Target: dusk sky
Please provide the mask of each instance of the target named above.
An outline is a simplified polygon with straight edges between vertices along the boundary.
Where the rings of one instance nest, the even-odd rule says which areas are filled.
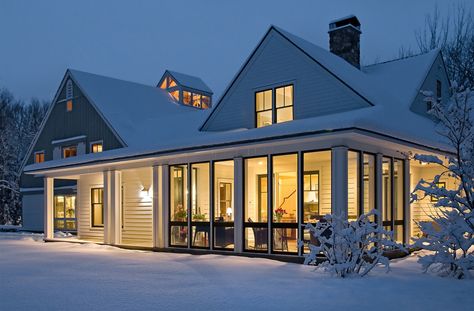
[[[426,14],[432,12],[436,2],[431,0],[415,1],[275,1],[115,1],[42,1],[0,0],[0,88],[8,88],[16,97],[27,100],[33,97],[48,100],[52,99],[67,67],[155,86],[165,69],[169,69],[201,77],[214,91],[216,100],[272,23],[326,48],[328,47],[328,21],[351,14],[357,15],[362,24],[361,59],[364,64],[395,58],[401,46],[416,48],[414,31],[422,28]],[[445,15],[456,1],[438,1],[439,10]],[[472,2],[465,2],[466,6],[472,6]]]

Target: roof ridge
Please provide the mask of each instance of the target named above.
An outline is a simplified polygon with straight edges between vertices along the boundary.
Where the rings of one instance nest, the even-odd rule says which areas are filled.
[[[103,78],[112,79],[118,81],[134,84],[146,87],[155,88],[155,86],[151,85],[145,84],[138,82],[127,80],[114,77],[108,76],[101,74],[94,73],[76,69],[68,68],[67,71],[70,71],[73,75],[75,71],[76,72],[80,74],[87,74],[92,75]]]
[[[438,47],[427,52],[421,52],[417,54],[406,56],[401,57],[389,60],[378,62],[371,64],[362,66],[362,68],[365,68],[373,66],[378,65],[384,64],[401,60],[403,60],[412,58],[417,57],[428,54],[435,51],[439,51],[440,50]]]

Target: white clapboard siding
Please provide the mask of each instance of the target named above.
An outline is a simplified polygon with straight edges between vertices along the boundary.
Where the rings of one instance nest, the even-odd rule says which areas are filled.
[[[76,202],[78,230],[78,239],[87,240],[97,242],[103,242],[103,228],[91,228],[91,188],[98,187],[103,187],[103,174],[91,174],[89,175],[81,175],[77,182],[77,200]]]
[[[123,197],[122,195],[123,212],[122,244],[145,246],[152,246],[152,168],[139,168],[141,169],[126,170],[122,171],[122,177]],[[141,190],[149,190],[148,195]]]

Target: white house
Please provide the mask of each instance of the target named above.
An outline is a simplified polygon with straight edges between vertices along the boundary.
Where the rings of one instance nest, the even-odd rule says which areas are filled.
[[[430,107],[419,91],[432,90],[442,102],[449,98],[449,84],[441,53],[436,50],[420,55],[367,66],[360,65],[360,23],[354,15],[330,23],[330,52],[282,29],[271,26],[232,80],[219,100],[212,104],[212,91],[195,80],[167,71],[156,87],[70,70],[65,75],[56,99],[61,103],[62,89],[69,80],[96,110],[115,137],[124,146],[97,153],[89,153],[27,165],[23,173],[44,179],[44,231],[46,241],[54,241],[54,180],[74,180],[77,184],[76,212],[77,224],[77,239],[119,246],[158,250],[196,252],[243,253],[255,256],[299,258],[308,248],[298,246],[298,240],[309,241],[309,233],[303,229],[306,223],[317,221],[327,213],[345,214],[350,220],[374,208],[382,212],[376,222],[393,231],[396,241],[405,242],[418,233],[414,220],[426,219],[432,211],[429,197],[420,203],[410,204],[409,193],[420,178],[432,179],[438,168],[407,159],[406,153],[448,154],[450,150],[435,133],[435,124],[427,113]],[[49,116],[43,126],[55,121]],[[453,181],[443,180],[448,188]],[[86,119],[85,126],[94,127]]]

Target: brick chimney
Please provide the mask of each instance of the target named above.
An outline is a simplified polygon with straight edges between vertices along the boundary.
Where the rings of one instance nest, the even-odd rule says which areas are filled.
[[[329,25],[329,42],[330,52],[331,52],[341,57],[360,70],[360,44],[361,24],[355,15],[351,15],[349,16],[331,21]]]

